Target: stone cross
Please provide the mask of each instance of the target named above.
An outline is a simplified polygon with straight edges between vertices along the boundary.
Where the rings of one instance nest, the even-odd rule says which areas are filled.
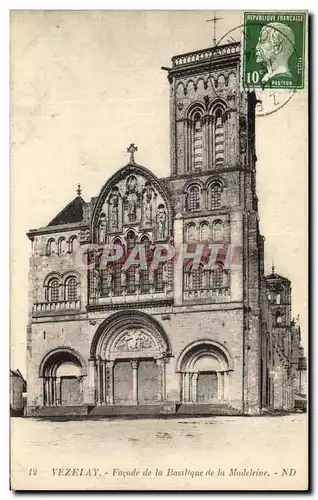
[[[127,152],[130,153],[130,163],[135,163],[134,153],[138,151],[138,147],[133,143],[127,148]]]

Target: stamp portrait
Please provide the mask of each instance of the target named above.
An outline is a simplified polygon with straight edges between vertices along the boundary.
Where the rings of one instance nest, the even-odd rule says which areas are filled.
[[[306,14],[301,12],[246,12],[244,16],[244,37],[243,60],[243,85],[245,89],[250,87],[266,89],[272,89],[295,90],[304,88],[304,81],[305,69],[304,65],[305,57],[305,44]]]

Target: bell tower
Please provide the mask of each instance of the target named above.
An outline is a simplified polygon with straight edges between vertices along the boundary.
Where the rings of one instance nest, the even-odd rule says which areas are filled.
[[[217,252],[214,266],[210,269],[203,258],[198,272],[189,264],[184,265],[183,270],[175,271],[174,281],[176,306],[187,304],[189,310],[203,304],[225,317],[222,338],[230,345],[241,344],[243,402],[244,412],[257,412],[260,404],[259,393],[260,375],[260,328],[261,322],[260,301],[263,276],[263,239],[259,232],[258,198],[256,193],[255,114],[256,99],[254,92],[242,91],[240,84],[241,50],[239,41],[172,57],[172,68],[167,68],[170,91],[171,172],[169,180],[175,206],[182,207],[175,210],[174,237],[176,245],[202,243],[207,247],[215,245],[226,250],[231,247],[238,259],[225,263]],[[239,323],[234,326],[231,308],[236,308],[240,317]],[[216,328],[211,325],[211,335],[216,335]]]
[[[238,166],[247,166],[253,170],[255,162],[255,121],[254,117],[255,103],[255,97],[253,93],[240,91],[240,43],[237,42],[172,57],[172,68],[168,70],[168,77],[170,85],[170,120],[171,142],[171,176],[188,175],[226,169],[232,169]]]

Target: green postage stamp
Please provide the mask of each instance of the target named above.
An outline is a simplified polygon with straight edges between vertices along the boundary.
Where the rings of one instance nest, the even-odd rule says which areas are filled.
[[[288,89],[293,90],[304,89],[306,25],[307,13],[299,12],[284,11],[286,12],[244,12],[243,77],[243,85],[244,89],[251,88]]]

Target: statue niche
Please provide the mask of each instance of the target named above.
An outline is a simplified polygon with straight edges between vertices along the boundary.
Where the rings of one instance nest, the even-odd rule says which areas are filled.
[[[98,244],[102,245],[106,243],[107,233],[107,221],[105,213],[102,212],[100,215],[98,225]]]
[[[166,238],[167,234],[167,216],[164,205],[162,204],[161,203],[158,207],[156,217],[156,239],[159,240],[163,240]]]
[[[153,188],[152,188],[151,184],[148,180],[145,185],[145,187],[143,191],[143,219],[144,225],[150,226],[153,222],[153,203],[157,195]]]
[[[127,213],[128,221],[131,222],[135,222],[137,218],[137,208],[139,208],[139,201],[138,184],[137,180],[135,176],[130,176],[127,181],[126,186],[125,201],[124,208]]]
[[[110,227],[111,231],[117,231],[119,228],[119,204],[120,196],[119,191],[117,186],[115,186],[112,190],[109,198],[110,216]]]

